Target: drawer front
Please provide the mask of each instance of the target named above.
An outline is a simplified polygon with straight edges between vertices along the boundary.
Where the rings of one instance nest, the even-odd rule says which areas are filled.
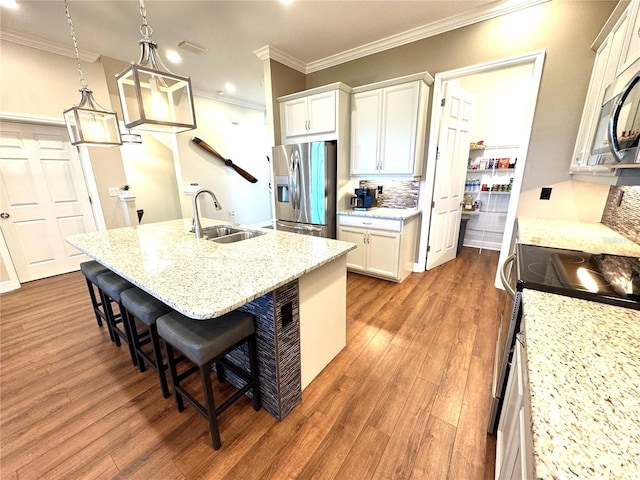
[[[370,229],[384,230],[388,231],[401,232],[402,228],[402,220],[396,219],[389,219],[348,215],[339,215],[339,224],[343,226],[349,226]]]

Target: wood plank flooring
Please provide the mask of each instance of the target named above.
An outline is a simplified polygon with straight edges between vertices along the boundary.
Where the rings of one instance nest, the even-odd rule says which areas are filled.
[[[256,413],[245,398],[234,404],[220,419],[222,449],[212,450],[206,421],[189,406],[179,414],[172,399],[162,399],[155,373],[149,369],[143,374],[131,366],[127,349],[114,347],[106,331],[95,323],[83,275],[78,272],[27,283],[20,290],[0,296],[0,479],[97,479],[101,478],[178,479],[417,479],[486,480],[494,477],[495,439],[486,434],[498,320],[505,294],[493,287],[498,254],[465,247],[459,258],[429,272],[411,274],[401,285],[350,273],[348,277],[347,346],[303,393],[302,403],[281,423],[262,410]]]

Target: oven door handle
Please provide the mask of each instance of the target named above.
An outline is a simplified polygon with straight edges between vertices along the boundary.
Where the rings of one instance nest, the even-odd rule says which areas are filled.
[[[508,294],[514,299],[516,293],[510,284],[509,280],[507,278],[507,270],[514,261],[516,257],[516,253],[512,253],[504,262],[500,270],[500,274],[501,282]]]

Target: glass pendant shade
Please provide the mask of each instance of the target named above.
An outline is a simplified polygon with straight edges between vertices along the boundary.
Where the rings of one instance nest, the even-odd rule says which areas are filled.
[[[140,43],[141,47],[141,56],[138,64],[133,64],[116,76],[120,100],[126,128],[131,129],[170,133],[178,133],[196,128],[196,123],[190,78],[174,74],[168,71],[158,56],[155,43],[147,39],[142,39]]]
[[[122,144],[120,133],[118,126],[118,120],[115,112],[109,111],[102,107],[93,99],[92,93],[88,88],[84,87],[80,89],[81,99],[79,104],[63,111],[63,113],[72,145],[76,145],[100,147],[109,147],[118,146]]]

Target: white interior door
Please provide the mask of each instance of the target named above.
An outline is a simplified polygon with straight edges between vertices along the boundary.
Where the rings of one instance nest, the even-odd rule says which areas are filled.
[[[0,202],[0,226],[20,282],[24,282],[77,270],[80,262],[86,260],[86,256],[65,242],[64,238],[69,235],[88,232],[96,229],[78,153],[70,144],[64,127],[33,125],[3,122],[0,128],[0,179],[1,183]]]
[[[436,166],[426,268],[428,270],[455,258],[459,232],[462,203],[475,101],[475,97],[472,93],[448,83],[442,110],[438,141],[438,153],[436,157]]]

